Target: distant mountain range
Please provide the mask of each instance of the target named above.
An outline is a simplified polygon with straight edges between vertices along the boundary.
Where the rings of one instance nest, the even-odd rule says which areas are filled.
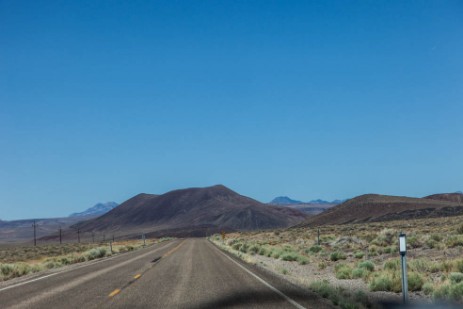
[[[118,203],[114,202],[107,202],[105,203],[98,203],[92,207],[91,207],[86,210],[85,211],[71,214],[69,217],[80,217],[97,216],[102,215],[113,209],[119,205]]]
[[[345,200],[338,200],[328,201],[319,199],[308,201],[310,202],[305,202],[297,200],[294,200],[286,196],[280,196],[275,198],[268,204],[275,205],[290,205],[311,204],[317,204],[319,205],[334,204],[336,205],[341,203]]]
[[[282,228],[291,226],[304,220],[307,216],[298,210],[286,207],[270,206],[239,194],[222,185],[218,185],[210,187],[182,189],[169,192],[161,195],[145,194],[138,194],[107,213],[97,218],[76,224],[73,228],[79,228],[82,232],[99,231],[111,231],[120,234],[135,234],[143,232],[153,235],[202,236],[209,232],[215,232],[223,230],[230,231]]]
[[[321,199],[313,200],[307,202],[303,202],[298,200],[294,200],[286,196],[279,196],[272,200],[268,205],[274,205],[288,207],[301,211],[309,215],[316,215],[323,212],[328,209],[337,205],[343,202],[343,200],[326,201]]]
[[[319,214],[309,218],[303,223],[297,226],[318,226],[323,225],[346,224],[383,221],[441,217],[459,215],[463,215],[463,194],[459,193],[445,193],[443,194],[436,194],[420,198],[371,194],[362,195],[346,201]]]

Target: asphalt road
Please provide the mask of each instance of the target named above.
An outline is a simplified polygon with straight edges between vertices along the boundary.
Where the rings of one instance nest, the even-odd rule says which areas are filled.
[[[327,301],[293,285],[254,266],[250,266],[223,252],[205,239],[179,239],[106,259],[72,266],[54,273],[44,274],[38,277],[21,281],[14,281],[0,286],[0,308],[220,308],[224,307],[249,308],[331,308]]]

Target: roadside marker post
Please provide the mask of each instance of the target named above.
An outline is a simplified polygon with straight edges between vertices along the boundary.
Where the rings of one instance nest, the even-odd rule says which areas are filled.
[[[143,247],[147,246],[146,245],[146,238],[144,232],[142,235],[143,243]]]
[[[406,236],[402,231],[399,236],[399,251],[401,256],[402,276],[402,285],[403,303],[406,304],[408,299],[408,283],[407,274],[406,253]]]
[[[320,228],[318,228],[317,235],[317,244],[320,245]]]
[[[113,253],[112,240],[111,242],[110,240],[109,245],[110,243],[110,249],[112,255]]]
[[[59,232],[59,239],[61,245],[62,243],[62,229],[60,225]]]

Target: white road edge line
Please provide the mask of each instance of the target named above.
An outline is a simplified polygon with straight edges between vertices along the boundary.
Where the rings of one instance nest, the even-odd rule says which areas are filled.
[[[213,245],[216,250],[217,250],[223,255],[249,274],[251,275],[263,284],[279,295],[281,296],[295,307],[299,309],[307,309],[301,305],[294,300],[289,297],[282,292],[277,289],[255,274],[234,260],[224,253],[219,249]]]
[[[27,284],[47,278],[53,276],[71,271],[72,271],[90,266],[103,262],[113,260],[123,255],[119,255],[115,256],[104,259],[91,262],[85,265],[75,265],[77,266],[70,269],[64,269],[60,271],[37,278],[22,282],[15,284],[2,288],[0,288],[0,292],[13,288]]]
[[[20,286],[33,282],[41,280],[58,274],[60,273],[54,273],[52,274],[47,275],[37,278],[27,281],[19,283],[9,286],[5,287],[0,289],[0,292],[6,290]]]
[[[72,271],[90,266],[103,262],[108,261],[124,256],[125,255],[117,255],[105,259],[94,261],[85,265],[79,265],[76,267],[69,269],[64,269],[60,271],[37,278],[22,282],[15,284],[2,288],[0,288],[0,292],[13,288],[27,284],[34,282],[53,276],[71,271]]]

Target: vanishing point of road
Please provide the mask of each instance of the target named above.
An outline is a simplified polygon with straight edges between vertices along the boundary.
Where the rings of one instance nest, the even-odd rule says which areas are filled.
[[[221,251],[206,239],[192,239],[178,239],[161,243],[139,250],[95,261],[72,265],[63,269],[59,269],[31,278],[21,278],[0,285],[0,308],[183,308],[332,308],[327,301],[311,293],[254,266],[246,264],[234,257]]]

